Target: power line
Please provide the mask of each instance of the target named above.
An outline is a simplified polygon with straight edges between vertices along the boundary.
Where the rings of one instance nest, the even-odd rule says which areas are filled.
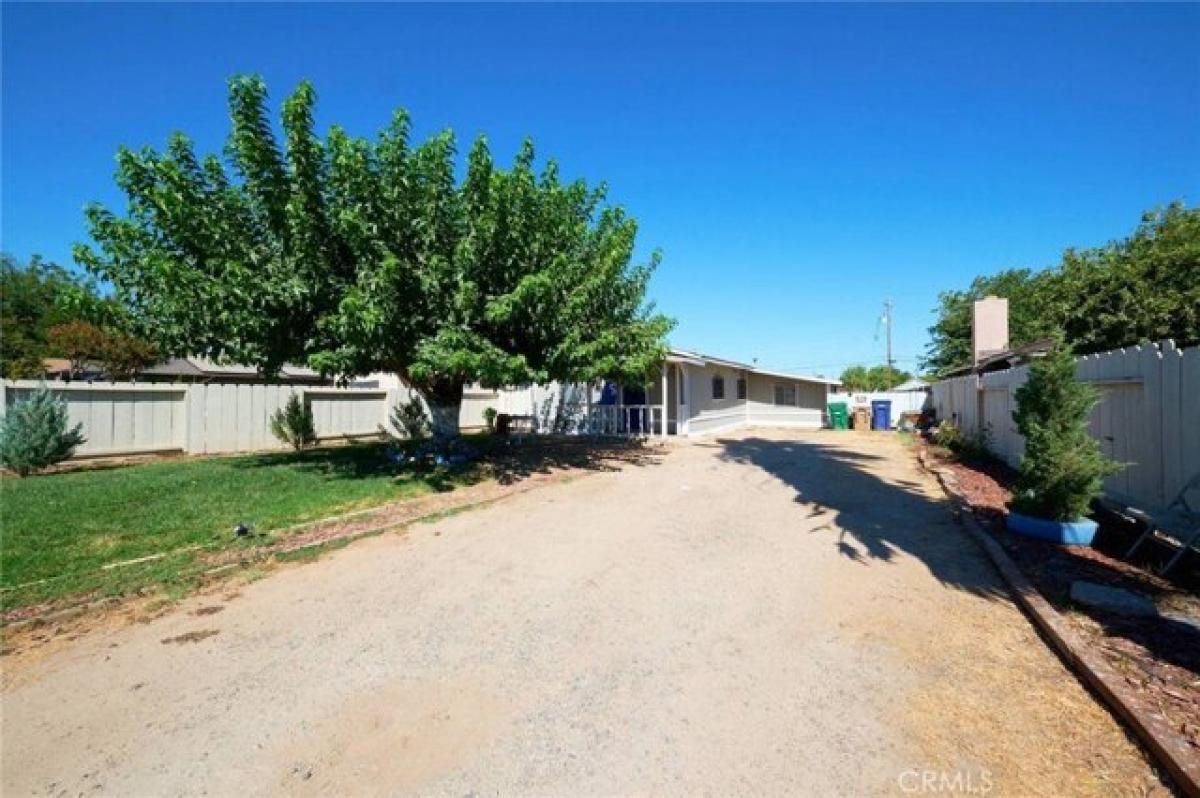
[[[840,366],[865,365],[869,363],[869,359],[860,358],[851,360],[833,362],[792,364],[780,368],[795,370],[819,368],[831,368]],[[904,363],[917,362],[921,358],[918,356],[893,356],[892,363]]]

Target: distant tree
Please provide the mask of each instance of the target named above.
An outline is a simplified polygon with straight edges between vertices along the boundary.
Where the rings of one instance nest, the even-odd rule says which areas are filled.
[[[81,376],[89,363],[97,366],[110,380],[130,380],[140,370],[157,361],[156,351],[153,346],[135,337],[116,330],[104,330],[90,322],[77,320],[54,326],[48,332],[47,351],[68,360],[72,377]]]
[[[883,365],[871,368],[868,373],[869,382],[873,391],[888,391],[913,377],[910,373],[891,366]]]
[[[98,358],[98,363],[107,377],[113,380],[129,380],[135,377],[137,373],[158,361],[157,351],[154,346],[134,336],[118,331],[106,332]]]
[[[0,256],[0,375],[10,378],[40,377],[43,372],[42,359],[48,356],[47,343],[49,328],[80,317],[64,302],[68,294],[80,288],[81,282],[78,277],[60,266],[46,261],[36,255],[23,265],[7,253]]]
[[[912,378],[911,374],[896,368],[882,365],[869,368],[859,365],[855,365],[844,370],[840,378],[845,391],[856,392],[886,391]]]
[[[71,377],[81,376],[89,362],[99,359],[107,344],[107,336],[100,328],[88,321],[75,320],[51,327],[48,333],[48,350],[69,361]]]
[[[1049,337],[1061,329],[1069,346],[1082,355],[1137,343],[1172,338],[1182,345],[1200,341],[1200,210],[1177,202],[1146,214],[1130,237],[1088,250],[1067,249],[1058,265],[1043,271],[1016,269],[976,278],[966,290],[941,293],[936,322],[929,328],[930,343],[921,366],[934,372],[971,363],[971,303],[990,294],[1009,299],[1009,344],[1018,346]]]
[[[853,392],[870,391],[869,384],[868,369],[861,365],[854,365],[845,369],[840,376],[843,391]]]
[[[661,361],[672,322],[644,301],[657,253],[645,265],[631,266],[637,224],[619,208],[605,206],[605,189],[561,181],[554,161],[535,173],[533,144],[526,142],[509,170],[496,167],[483,137],[476,140],[459,181],[454,136],[447,131],[411,147],[408,116],[402,111],[375,141],[353,137],[334,126],[323,140],[314,133],[314,88],[303,82],[283,104],[281,147],[268,116],[266,86],[258,77],[237,77],[230,84],[229,165],[213,155],[200,159],[184,135],[173,136],[165,152],[120,150],[117,183],[129,198],[126,217],[92,205],[86,213],[95,248],[78,244],[75,259],[112,283],[150,339],[167,355],[194,354],[233,358],[274,374],[285,362],[304,362],[327,375],[350,376],[376,371],[395,372],[427,400],[436,435],[456,435],[463,384],[477,380],[489,386],[609,378],[641,383]]]
[[[24,265],[9,255],[0,255],[0,376],[11,378],[35,378],[43,375],[43,358],[61,357],[71,360],[77,374],[87,360],[103,361],[104,343],[109,337],[128,343],[128,347],[144,349],[146,345],[125,333],[130,318],[114,299],[102,296],[90,280],[35,255]]]

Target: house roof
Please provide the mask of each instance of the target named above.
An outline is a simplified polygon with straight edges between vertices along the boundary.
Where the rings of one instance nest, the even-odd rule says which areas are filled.
[[[244,364],[220,363],[210,358],[198,357],[186,357],[170,359],[142,370],[142,374],[162,376],[181,376],[207,378],[234,377],[254,377],[261,374],[256,367]],[[280,369],[279,376],[284,378],[319,379],[320,373],[306,367],[287,364]]]
[[[890,389],[893,392],[914,392],[928,390],[929,384],[922,380],[914,378],[900,384]]]
[[[798,375],[761,368],[754,364],[749,364],[685,350],[671,348],[668,353],[667,361],[700,366],[715,365],[738,369],[758,374],[786,379],[829,385],[841,385],[841,380],[815,376]]]
[[[940,377],[955,377],[974,373],[978,374],[1010,368],[1032,359],[1042,357],[1054,347],[1054,339],[1048,338],[1035,341],[1030,343],[984,356],[977,364],[960,366],[941,372]]]

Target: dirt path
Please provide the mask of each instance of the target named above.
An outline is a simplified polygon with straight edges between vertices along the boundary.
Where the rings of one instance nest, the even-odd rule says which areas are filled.
[[[3,697],[3,794],[522,794],[904,794],[939,785],[1003,794],[1136,794],[1163,790],[1138,749],[1053,656],[1006,597],[994,572],[953,524],[934,486],[892,437],[755,431],[680,447],[661,461],[532,491],[490,507],[356,544],[321,561],[255,582],[226,604],[197,598],[178,612],[139,627],[90,634],[39,663],[6,662],[10,686]]]

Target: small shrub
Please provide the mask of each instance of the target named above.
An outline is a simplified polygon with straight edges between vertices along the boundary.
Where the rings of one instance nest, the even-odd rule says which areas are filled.
[[[1076,381],[1074,359],[1061,338],[1051,352],[1031,365],[1027,381],[1015,392],[1017,408],[1012,415],[1018,430],[1025,437],[1025,452],[1020,465],[1012,507],[1019,512],[1056,521],[1074,521],[1084,516],[1092,499],[1101,493],[1103,479],[1124,467],[1103,456],[1098,441],[1087,432],[1088,415],[1099,398],[1095,388]]]
[[[23,477],[69,458],[77,447],[87,440],[81,433],[82,423],[69,428],[66,403],[42,385],[27,400],[19,402],[9,408],[0,428],[0,463]]]
[[[955,451],[959,449],[965,436],[963,434],[960,427],[952,421],[948,420],[943,420],[936,428],[933,433],[933,439],[936,444]]]
[[[495,424],[498,413],[494,407],[489,406],[483,410],[483,417],[488,431],[492,433],[495,429]]]
[[[311,407],[297,394],[292,393],[284,407],[275,411],[270,420],[271,433],[281,442],[291,445],[295,451],[299,451],[316,443],[317,439]]]
[[[964,459],[977,460],[985,460],[992,457],[990,448],[991,440],[990,427],[986,426],[969,435],[963,432],[961,428],[952,421],[947,420],[942,422],[933,432],[933,439],[936,444],[949,449]]]
[[[428,437],[430,430],[430,421],[424,405],[419,396],[413,394],[408,401],[398,403],[392,411],[390,416],[392,425],[395,429],[403,430],[409,439],[422,439]]]

